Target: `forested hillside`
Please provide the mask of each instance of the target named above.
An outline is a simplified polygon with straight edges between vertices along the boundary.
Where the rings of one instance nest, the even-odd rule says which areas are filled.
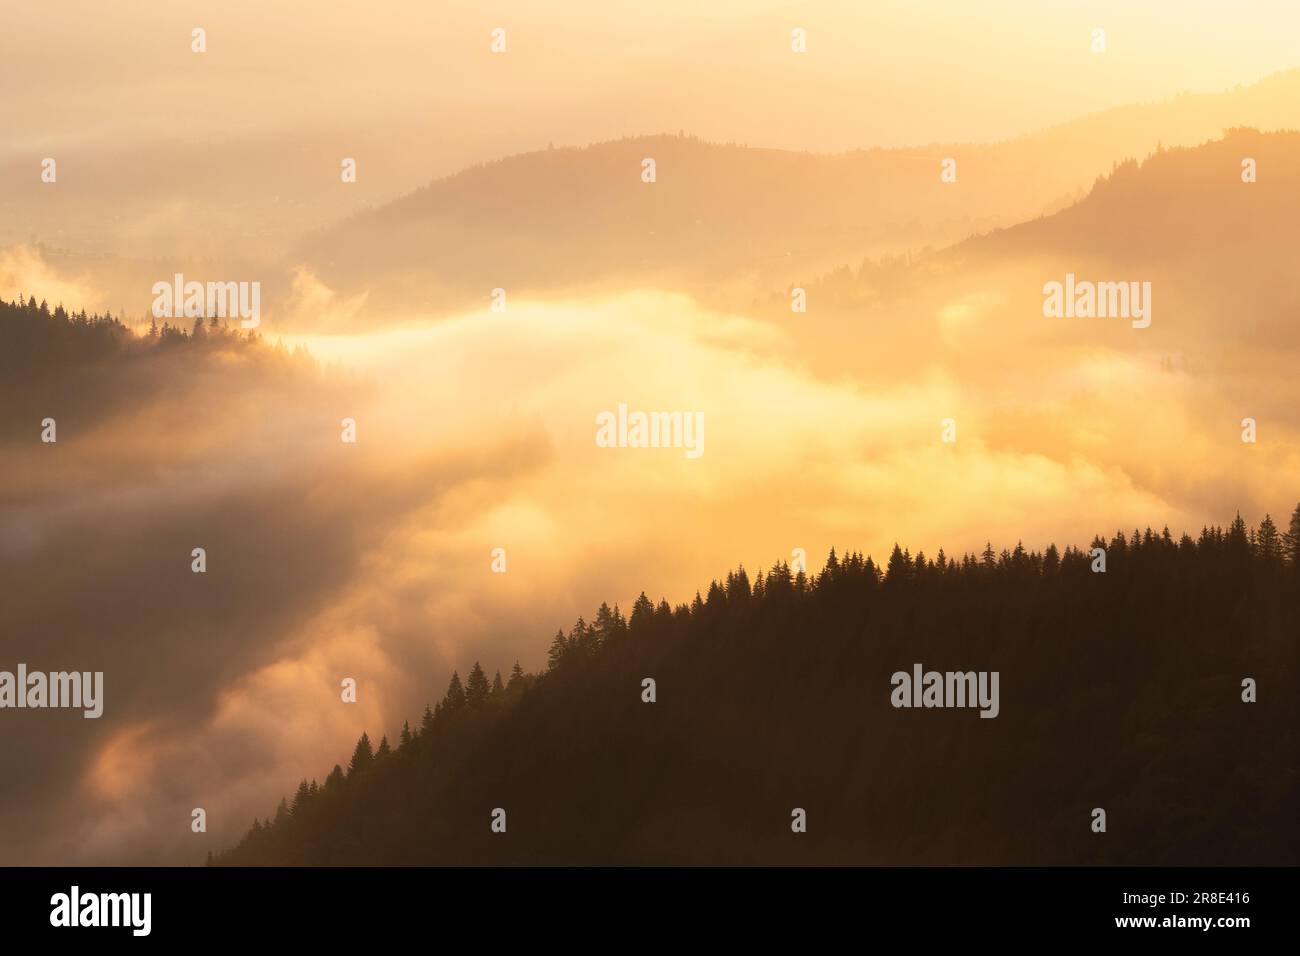
[[[896,548],[884,567],[858,554],[830,555],[820,574],[806,575],[782,563],[756,577],[737,569],[683,607],[639,597],[628,616],[606,607],[553,639],[546,673],[489,677],[479,664],[391,743],[382,727],[361,738],[348,765],[307,783],[212,864],[1256,864],[1297,862],[1297,636],[1300,632],[1300,511],[1299,506],[1283,533],[1267,515],[1254,530],[1238,517],[1227,530],[1207,528],[1196,538],[1139,530],[1076,548],[927,557]],[[983,720],[976,709],[910,709],[891,706],[891,673],[925,669],[1000,672],[1000,714]],[[1106,810],[1107,832],[1093,832],[1093,809]],[[806,833],[791,830],[794,809],[806,810]],[[1243,701],[1246,678],[1256,681],[1258,701]],[[505,833],[491,826],[497,809],[505,810]],[[1105,549],[1105,573],[1096,571],[1095,548]],[[644,679],[654,679],[655,701],[645,701]]]
[[[319,368],[304,349],[291,352],[267,345],[258,333],[241,333],[238,323],[214,319],[177,320],[187,326],[155,321],[146,335],[136,335],[118,317],[68,310],[31,297],[25,302],[0,300],[0,439],[26,442],[44,417],[66,420],[82,431],[119,413],[176,391],[178,379],[200,384],[219,377],[211,386],[228,391],[253,381],[302,380]]]

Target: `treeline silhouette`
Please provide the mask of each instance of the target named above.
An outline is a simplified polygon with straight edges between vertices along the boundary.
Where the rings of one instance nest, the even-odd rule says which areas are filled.
[[[78,312],[21,297],[14,301],[0,300],[0,439],[30,440],[42,418],[71,419],[84,426],[165,393],[182,380],[192,381],[197,373],[214,367],[213,358],[239,356],[240,363],[219,365],[225,387],[234,388],[236,375],[280,374],[292,368],[311,373],[319,368],[305,348],[288,349],[268,345],[256,331],[244,332],[235,321],[195,318],[188,330],[165,320],[160,327],[155,319],[146,333],[138,334],[111,313],[88,315],[84,309]]]
[[[242,337],[231,325],[216,318],[195,318],[188,331],[165,320],[161,326],[153,319],[148,335],[138,337],[118,318],[109,313],[88,315],[85,310],[69,313],[61,303],[52,310],[44,299],[38,304],[33,296],[24,303],[20,297],[13,301],[0,300],[0,364],[0,368],[19,364],[19,360],[36,357],[49,364],[83,360],[130,349],[143,350],[156,346],[189,342],[203,342],[209,339],[256,341],[257,335]]]
[[[1297,863],[1297,636],[1300,632],[1300,510],[1298,505],[1284,533],[1268,515],[1253,529],[1238,516],[1227,528],[1204,528],[1198,538],[1149,529],[1073,547],[928,557],[895,547],[884,568],[859,553],[831,554],[816,575],[780,563],[753,578],[741,567],[679,607],[639,596],[627,617],[608,605],[553,638],[546,673],[488,677],[478,662],[413,727],[403,724],[396,746],[362,735],[346,769],[337,764],[321,784],[306,781],[231,849],[207,859],[214,865],[507,864],[1288,864]],[[981,720],[976,709],[894,709],[890,676],[916,663],[933,670],[999,671],[1001,715]],[[791,832],[793,809],[807,812],[807,833]],[[1107,832],[1092,832],[1092,810],[1106,810]],[[1243,701],[1244,679],[1257,681],[1257,702]],[[506,811],[506,832],[490,828],[495,809]],[[655,679],[656,701],[643,701],[643,679]],[[1105,550],[1105,573],[1094,570],[1094,547]]]

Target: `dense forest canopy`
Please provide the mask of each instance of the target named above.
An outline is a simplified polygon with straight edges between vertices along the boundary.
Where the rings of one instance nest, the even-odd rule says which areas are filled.
[[[831,554],[813,575],[781,563],[752,577],[740,567],[678,607],[640,595],[628,616],[607,605],[553,637],[546,673],[488,674],[477,662],[392,743],[363,734],[347,764],[300,786],[233,848],[208,861],[220,864],[570,863],[1261,863],[1294,860],[1297,847],[1296,641],[1300,622],[1300,509],[1298,505],[1284,531],[1267,515],[1252,529],[1238,515],[1227,529],[1207,526],[1196,538],[1148,528],[1074,547],[926,556],[896,546],[884,567],[858,553]],[[901,712],[888,706],[889,674],[912,665],[1001,670],[1004,702],[999,720],[973,720],[968,712]],[[1109,832],[1092,833],[1089,814],[1098,806],[1109,812]],[[807,833],[791,833],[792,807],[807,811]],[[1246,677],[1259,683],[1258,702],[1242,702]],[[504,833],[491,828],[498,809],[509,819]],[[645,677],[655,680],[655,702],[645,701]],[[1105,572],[1096,571],[1096,548],[1105,549]]]
[[[13,301],[0,300],[0,339],[6,348],[0,353],[0,362],[6,357],[10,363],[20,358],[30,361],[34,356],[51,364],[85,359],[116,351],[147,348],[153,345],[206,340],[211,336],[223,339],[240,338],[230,325],[216,318],[196,318],[189,330],[166,321],[159,327],[155,319],[147,336],[137,336],[118,318],[109,313],[88,315],[84,309],[73,313],[60,304],[51,309],[47,301],[36,302],[35,297],[29,297],[25,303],[21,297]]]

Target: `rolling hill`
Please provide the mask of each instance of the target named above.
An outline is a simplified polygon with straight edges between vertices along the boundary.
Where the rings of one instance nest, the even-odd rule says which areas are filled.
[[[910,149],[876,149],[829,155],[711,143],[686,135],[643,136],[586,146],[529,152],[471,168],[314,234],[287,260],[309,268],[331,287],[350,294],[369,289],[372,312],[394,309],[444,311],[482,303],[495,286],[530,294],[558,294],[581,288],[659,285],[734,304],[748,293],[774,291],[847,262],[941,246],[1067,207],[1117,163],[1174,145],[1193,146],[1243,123],[1266,129],[1300,127],[1300,70],[1220,95],[1186,95],[1167,102],[1109,110],[1018,139],[987,145],[940,144]],[[941,161],[949,156],[957,161],[957,181],[941,182]],[[642,159],[656,160],[656,182],[641,182]]]

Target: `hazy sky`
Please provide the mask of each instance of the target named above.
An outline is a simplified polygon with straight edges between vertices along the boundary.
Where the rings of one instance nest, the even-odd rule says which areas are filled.
[[[376,136],[375,150],[397,175],[423,178],[511,151],[683,128],[707,139],[817,150],[1006,138],[1110,106],[1230,87],[1296,65],[1296,7],[1287,0],[1181,0],[1177,3],[1037,0],[816,2],[571,0],[477,3],[412,0],[365,5],[329,0],[104,3],[99,0],[60,0],[34,5],[5,0],[0,112],[7,152],[93,143],[120,145],[160,137],[219,141],[262,133],[284,136],[321,128],[340,139]],[[208,31],[208,53],[190,53],[190,30],[199,25]],[[489,54],[489,30],[507,29],[507,55]],[[808,54],[790,54],[790,30],[808,30]],[[1090,53],[1091,30],[1106,29],[1107,53]]]

